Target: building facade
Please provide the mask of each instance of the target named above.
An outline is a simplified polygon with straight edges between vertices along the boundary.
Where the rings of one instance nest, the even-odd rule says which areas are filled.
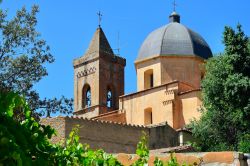
[[[136,143],[139,141],[142,131],[146,132],[149,137],[149,149],[156,149],[179,146],[184,146],[187,140],[192,140],[190,133],[185,127],[193,118],[199,119],[200,115],[198,111],[202,104],[201,97],[201,81],[204,76],[205,72],[203,65],[208,58],[212,57],[212,53],[206,41],[197,33],[191,30],[180,23],[180,16],[174,11],[169,17],[170,23],[157,29],[148,35],[141,47],[137,58],[134,63],[137,75],[137,92],[129,94],[124,94],[124,69],[126,65],[126,60],[114,54],[108,41],[100,25],[96,31],[84,56],[74,60],[73,64],[74,68],[74,117],[58,117],[43,119],[41,123],[50,125],[58,130],[58,135],[51,140],[55,143],[65,139],[75,125],[80,125],[80,142],[89,144],[91,148],[97,149],[101,148],[108,152],[113,153],[125,152],[126,153],[135,153]]]
[[[137,92],[130,94],[124,94],[124,68],[126,64],[126,60],[114,54],[102,29],[99,27],[96,31],[88,49],[85,55],[74,61],[74,67],[75,71],[74,75],[75,97],[74,114],[81,117],[140,125],[149,125],[167,122],[172,128],[177,129],[182,128],[194,118],[198,119],[201,115],[198,111],[201,105],[201,80],[204,76],[205,72],[203,65],[206,59],[213,55],[206,41],[197,33],[191,30],[180,23],[180,16],[174,11],[169,17],[170,23],[157,29],[148,35],[141,47],[137,58],[134,63],[137,75]],[[87,74],[78,74],[91,69],[96,70]]]

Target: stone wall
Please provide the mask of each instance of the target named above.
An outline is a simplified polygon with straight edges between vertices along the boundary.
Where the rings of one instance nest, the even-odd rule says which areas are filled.
[[[149,149],[157,149],[162,148],[171,147],[179,145],[178,138],[178,133],[165,122],[166,123],[160,123],[162,124],[148,126],[149,134]]]
[[[119,123],[104,121],[100,121],[71,117],[56,117],[54,118],[50,118],[42,119],[41,123],[50,125],[58,131],[58,135],[53,137],[52,142],[56,143],[65,139],[65,135],[67,137],[72,129],[76,125],[80,125],[80,142],[89,144],[91,149],[103,149],[109,153],[135,153],[137,144],[139,141],[143,131],[149,136],[149,149],[164,148],[178,145],[178,133],[165,123],[157,126],[148,126],[148,127],[136,125],[131,125]]]
[[[51,142],[54,143],[60,143],[60,142],[64,143],[64,141],[67,136],[66,134],[65,136],[65,128],[66,122],[65,124],[65,119],[66,118],[58,116],[60,117],[52,118],[45,118],[41,119],[40,123],[44,125],[49,125],[56,130],[56,136],[54,136],[51,138]]]
[[[79,123],[80,127],[80,142],[89,144],[91,148],[96,149],[100,148],[104,149],[107,153],[115,153],[116,158],[124,165],[130,165],[135,162],[138,158],[138,156],[134,155],[136,148],[136,146],[141,136],[142,130],[149,135],[149,149],[156,149],[154,150],[150,150],[149,166],[153,166],[153,163],[156,157],[164,161],[170,160],[170,154],[166,152],[168,152],[170,148],[164,148],[167,147],[176,146],[178,138],[177,133],[170,127],[167,124],[153,125],[145,127],[141,126],[129,125],[115,123],[103,121],[97,121],[79,118],[69,117],[57,117],[53,118],[46,118],[41,120],[41,124],[50,125],[57,130],[57,136],[55,136],[50,140],[54,143],[58,143],[64,140],[69,134],[73,126]],[[201,165],[210,166],[247,166],[247,159],[249,159],[250,161],[250,157],[245,156],[241,153],[235,152],[205,152],[200,153],[178,153],[174,154],[180,164],[186,163],[187,164],[192,164],[196,163]]]

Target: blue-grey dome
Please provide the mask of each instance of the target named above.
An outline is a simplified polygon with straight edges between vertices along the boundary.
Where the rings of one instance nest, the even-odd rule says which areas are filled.
[[[212,53],[208,45],[204,39],[197,33],[189,29],[183,25],[179,23],[180,19],[179,15],[175,13],[170,16],[170,19],[172,22],[156,30],[149,34],[145,41],[143,43],[140,49],[139,54],[136,60],[141,60],[153,57],[157,55],[166,56],[176,55],[181,56],[198,56],[202,58],[207,59],[210,57],[212,57]]]

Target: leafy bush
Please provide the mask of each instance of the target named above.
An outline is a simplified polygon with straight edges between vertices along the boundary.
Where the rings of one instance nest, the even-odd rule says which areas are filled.
[[[176,158],[172,152],[170,155],[170,160],[169,160],[165,163],[157,158],[156,158],[154,162],[154,166],[192,166],[192,165],[184,164],[180,164],[178,163]],[[196,165],[195,162],[193,165]]]
[[[163,160],[162,162],[157,156],[154,161],[154,166],[164,166]]]
[[[106,153],[102,150],[92,151],[94,150],[89,149],[88,145],[82,145],[79,141],[79,126],[76,126],[71,132],[68,139],[66,141],[66,146],[56,145],[57,150],[54,157],[55,161],[54,164],[57,165],[72,165],[101,166],[121,166],[121,164],[111,155]]]
[[[250,153],[250,134],[245,134],[241,139],[239,142],[238,148],[239,146],[239,151],[246,153]]]
[[[19,96],[17,93],[9,92],[5,92],[1,91],[0,94],[0,159],[0,165],[37,165],[81,165],[92,166],[90,165],[101,166],[103,165],[108,166],[120,166],[121,164],[111,155],[106,153],[102,150],[92,151],[94,150],[89,149],[87,145],[83,145],[79,142],[79,138],[78,134],[79,130],[79,126],[73,129],[69,137],[66,142],[66,146],[58,145],[53,145],[48,141],[54,133],[55,135],[55,130],[49,126],[45,126],[38,123],[34,118],[30,116],[31,112],[24,98]],[[16,111],[21,112],[26,116],[21,122],[13,117]]]
[[[138,144],[137,143],[137,148],[136,153],[139,157],[139,159],[131,166],[147,166],[148,164],[149,154],[149,150],[147,144],[148,146],[148,137],[146,133],[144,132],[143,131],[142,136]],[[154,166],[188,166],[187,164],[183,164],[181,165],[178,163],[176,158],[173,153],[170,153],[170,160],[165,163],[158,158],[156,157],[154,162]]]
[[[52,147],[48,140],[53,135],[55,131],[49,126],[41,125],[37,122],[30,116],[31,112],[26,102],[23,97],[21,97],[15,93],[11,92],[9,93],[5,92],[1,92],[0,95],[0,152],[0,163],[7,165],[47,165],[50,161],[50,154],[53,148]],[[22,111],[25,116],[25,118],[21,123],[14,118],[15,111]]]
[[[143,131],[141,139],[137,145],[137,148],[136,153],[139,157],[139,159],[131,166],[143,166],[147,164],[148,163],[149,155],[149,150],[147,146],[148,142],[147,139],[148,141],[148,137],[146,133],[144,132]]]

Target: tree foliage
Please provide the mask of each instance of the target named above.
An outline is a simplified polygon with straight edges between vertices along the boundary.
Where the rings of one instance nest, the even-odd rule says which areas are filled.
[[[12,93],[1,92],[0,95],[0,157],[0,163],[4,165],[48,165],[50,157],[50,152],[53,152],[53,148],[48,139],[54,134],[54,130],[48,126],[44,126],[35,121],[33,117],[30,116],[31,112],[24,98],[20,97],[18,94],[11,92]],[[21,110],[25,116],[23,121],[21,122],[15,119],[14,116],[16,110]]]
[[[64,96],[60,99],[40,99],[39,95],[33,88],[34,84],[41,80],[44,76],[48,75],[45,65],[47,63],[53,63],[54,59],[50,52],[50,49],[45,40],[42,39],[40,35],[36,30],[37,20],[38,6],[33,6],[30,12],[23,8],[17,11],[15,16],[11,19],[8,16],[6,11],[0,9],[0,89],[3,89],[17,92],[25,96],[30,106],[30,108],[33,112],[34,116],[35,110],[39,110],[40,115],[45,114],[49,115],[49,113],[53,112],[60,111],[64,113],[70,113],[72,110],[72,99],[66,99]]]
[[[55,130],[49,126],[45,126],[38,123],[34,118],[30,116],[31,112],[29,107],[24,98],[19,96],[17,93],[9,92],[0,92],[0,154],[0,165],[23,165],[27,166],[32,165],[39,165],[43,166],[48,165],[82,165],[89,166],[93,165],[98,166],[117,166],[122,165],[111,155],[106,153],[102,150],[92,151],[94,150],[89,149],[87,145],[82,145],[79,141],[78,130],[79,132],[79,127],[74,128],[70,134],[68,139],[66,140],[66,144],[61,145],[61,144],[52,145],[49,140],[54,133],[55,135]],[[22,122],[14,118],[15,110],[22,110],[25,116]]]
[[[250,134],[250,55],[249,42],[247,37],[242,30],[241,25],[238,25],[236,31],[230,27],[225,27],[223,42],[225,45],[225,52],[221,55],[209,59],[206,65],[206,74],[205,78],[202,82],[203,104],[205,109],[202,110],[202,115],[200,121],[194,121],[192,125],[194,136],[200,140],[200,145],[204,151],[236,150],[241,150],[239,144],[244,142],[245,135]]]

